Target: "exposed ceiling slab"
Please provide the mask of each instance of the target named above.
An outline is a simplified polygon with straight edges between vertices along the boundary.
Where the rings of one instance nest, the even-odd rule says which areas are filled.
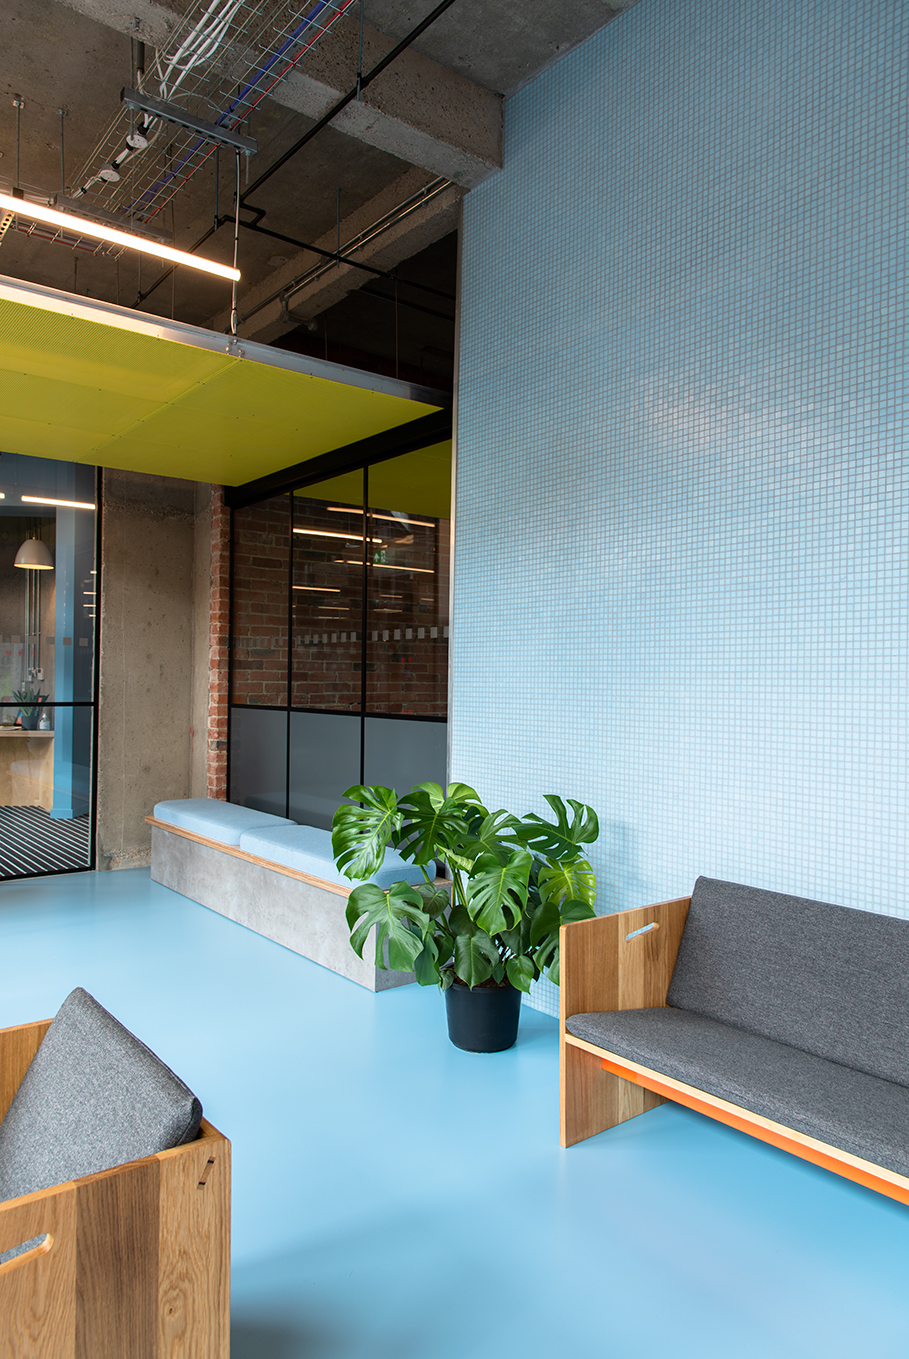
[[[412,421],[441,407],[432,392],[267,347],[234,342],[223,335],[137,316],[126,309],[111,308],[0,278],[0,447],[5,451],[234,486]]]
[[[239,187],[247,202],[241,213],[238,310],[243,334],[271,344],[285,339],[292,319],[310,321],[351,300],[373,275],[345,264],[326,270],[301,241],[329,251],[354,241],[351,258],[392,273],[453,230],[460,195],[500,166],[503,98],[613,19],[637,0],[574,0],[560,7],[547,0],[457,0],[313,140],[293,151],[321,117],[356,82],[360,5],[354,2],[265,93],[242,128],[260,145]],[[16,177],[14,93],[23,96],[20,182],[27,194],[48,197],[61,187],[73,192],[119,108],[120,89],[134,81],[130,39],[147,43],[147,65],[155,48],[172,51],[178,26],[221,11],[226,0],[39,0],[4,0],[4,42],[0,50],[0,184],[7,188]],[[26,233],[22,217],[0,239],[0,269],[6,274],[197,325],[228,328],[230,288],[217,280],[182,267],[173,273],[126,251],[119,257]],[[175,244],[228,264],[232,259],[233,156],[211,156],[154,217],[154,225],[172,233]],[[366,72],[432,12],[434,0],[364,0],[363,67]],[[253,45],[219,49],[218,64],[225,73],[257,63],[256,24],[283,6],[296,24],[297,12],[284,0],[242,0]],[[418,338],[419,306],[385,311],[395,355],[399,336],[410,325],[416,349],[434,342]],[[407,211],[363,244],[361,232],[389,214],[389,206]],[[445,188],[413,209],[409,196],[438,182]],[[66,172],[60,166],[61,107],[65,114]],[[280,161],[280,167],[249,194],[245,190]],[[288,283],[294,287],[289,310],[279,295]],[[306,23],[317,8],[298,7]],[[328,0],[336,15],[346,0]],[[158,134],[157,155],[170,144]],[[451,291],[449,275],[436,286]]]
[[[430,172],[471,187],[501,167],[502,133],[502,101],[499,96],[416,51],[406,50],[361,98],[341,112],[334,125],[335,129]],[[359,24],[347,15],[307,56],[305,66],[288,74],[275,87],[270,97],[277,103],[316,121],[356,84],[360,45]],[[112,0],[62,0],[70,9],[135,39],[148,31],[148,41],[159,47],[178,24],[180,13],[157,5],[147,5],[148,17]],[[395,45],[395,41],[371,26],[363,26],[363,72],[371,70]]]

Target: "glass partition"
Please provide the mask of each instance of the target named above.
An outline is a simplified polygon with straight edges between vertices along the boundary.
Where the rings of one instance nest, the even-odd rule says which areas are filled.
[[[95,468],[4,453],[0,459],[0,879],[89,868],[93,861],[91,827],[93,763],[95,635],[99,577],[96,559],[96,473]]]
[[[282,814],[304,823],[327,827],[346,787],[363,780],[403,789],[423,780],[446,780],[451,447],[445,443],[334,478],[235,512],[233,546],[231,800],[263,808],[263,786],[268,785],[269,810],[279,810],[275,788],[282,762],[286,761]],[[275,723],[257,725],[258,738],[250,738],[250,708],[273,706]]]

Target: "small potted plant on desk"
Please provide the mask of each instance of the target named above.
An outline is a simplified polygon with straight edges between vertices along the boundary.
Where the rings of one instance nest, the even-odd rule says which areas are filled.
[[[551,822],[531,813],[519,818],[504,810],[489,812],[473,789],[463,783],[450,784],[446,793],[437,783],[422,783],[401,798],[383,786],[352,786],[343,795],[353,803],[340,806],[333,819],[333,852],[338,868],[352,880],[367,880],[379,870],[389,845],[422,870],[425,882],[413,886],[400,881],[387,890],[367,882],[351,891],[346,914],[353,947],[360,957],[371,928],[376,927],[376,966],[414,972],[419,985],[438,985],[446,995],[450,1039],[468,1051],[491,1052],[511,1047],[517,1036],[521,996],[542,973],[559,984],[559,925],[594,916],[595,875],[581,848],[598,838],[598,819],[590,806],[546,794],[555,819]],[[444,888],[434,883],[437,860],[444,865],[451,880]]]
[[[41,694],[38,689],[29,687],[13,692],[13,699],[19,706],[21,727],[25,730],[37,730],[41,709],[48,696],[47,694]]]

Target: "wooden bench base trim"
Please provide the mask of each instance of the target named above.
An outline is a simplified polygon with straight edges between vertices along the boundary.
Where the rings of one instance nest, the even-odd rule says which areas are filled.
[[[909,1205],[909,1178],[803,1134],[736,1105],[570,1035],[565,1034],[565,1044],[581,1049],[600,1059],[605,1070],[669,1100],[674,1101],[870,1189]]]

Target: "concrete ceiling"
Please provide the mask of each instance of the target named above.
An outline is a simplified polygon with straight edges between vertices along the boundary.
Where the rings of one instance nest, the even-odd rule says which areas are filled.
[[[373,238],[355,252],[357,261],[390,272],[438,242],[457,226],[459,198],[501,166],[502,98],[629,7],[632,0],[458,0],[337,119],[255,192],[265,230],[332,250],[369,231]],[[154,45],[164,44],[190,0],[4,0],[4,41],[0,55],[0,188],[16,181],[15,95],[22,96],[20,182],[28,194],[50,196],[61,188],[59,108],[65,108],[65,181],[68,189],[118,108],[121,87],[132,83],[129,35]],[[230,285],[183,268],[142,298],[164,269],[125,251],[119,259],[10,231],[0,240],[0,273],[220,330],[229,327]],[[290,320],[311,321],[377,278],[347,265],[333,266],[298,286],[323,260],[292,244],[244,229],[239,243],[241,336],[281,344]],[[250,131],[260,145],[248,168],[253,182],[356,82],[359,7],[354,6],[254,112]],[[213,222],[216,177],[210,160],[157,219],[183,250],[191,248]],[[364,71],[376,63],[433,8],[432,0],[365,0]],[[232,251],[231,231],[224,226],[198,252],[229,263]],[[233,172],[223,156],[218,198],[222,214],[229,207]],[[295,285],[287,304],[275,294]]]

